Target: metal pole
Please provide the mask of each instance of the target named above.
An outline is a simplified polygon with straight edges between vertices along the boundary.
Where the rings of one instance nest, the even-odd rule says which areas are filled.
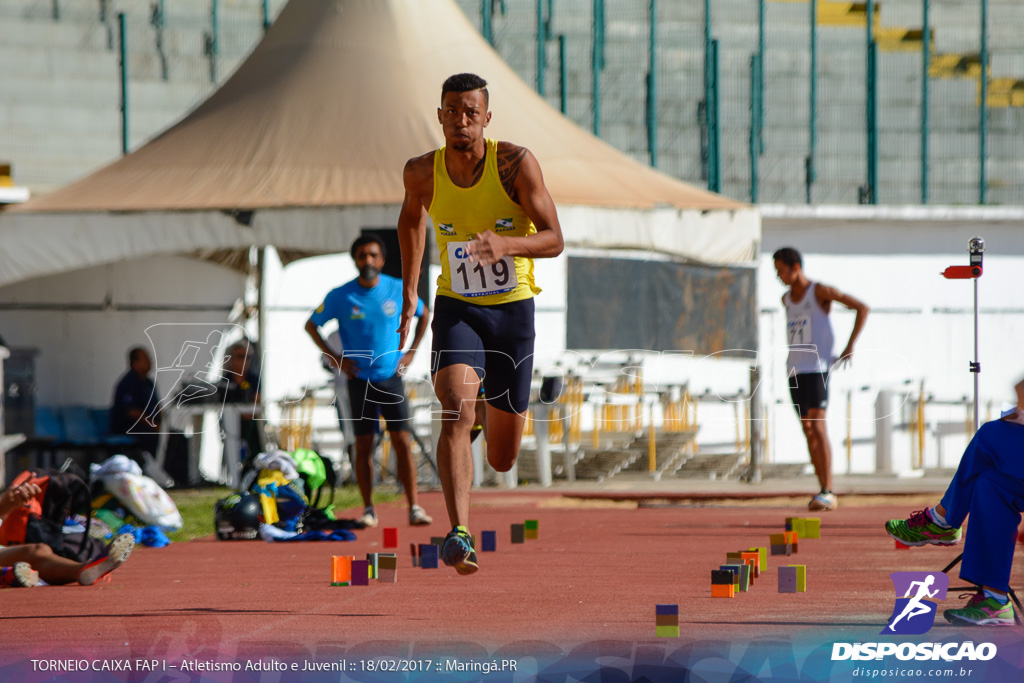
[[[868,166],[867,173],[868,177],[867,182],[869,190],[869,204],[878,204],[879,199],[878,174],[879,155],[878,142],[878,121],[877,117],[878,105],[877,70],[877,60],[878,54],[877,43],[872,40],[868,47],[868,85],[867,140]]]
[[[979,426],[979,381],[980,367],[979,354],[978,295],[978,278],[973,278],[974,292],[974,363],[973,367],[974,381],[974,395],[973,422],[974,432],[977,433]]]
[[[269,0],[262,0],[262,22],[264,34],[268,31],[271,25],[270,17],[270,13]]]
[[[6,487],[7,483],[6,462],[6,455],[4,446],[5,434],[5,425],[4,406],[7,387],[4,381],[3,365],[5,360],[10,356],[9,350],[4,346],[0,345],[0,486]]]
[[[492,0],[482,0],[481,10],[482,16],[482,30],[483,36],[488,43],[493,46],[493,30],[492,26],[493,10]]]
[[[930,34],[930,21],[929,0],[923,0],[923,29],[922,52],[922,92],[921,117],[921,204],[928,204],[929,182],[928,175],[929,153],[929,72],[931,55]]]
[[[749,410],[751,420],[749,432],[750,436],[750,461],[745,480],[750,483],[758,483],[761,479],[761,465],[763,458],[763,431],[760,417],[762,413],[761,405],[760,370],[757,365],[750,367],[749,378],[751,388]]]
[[[750,180],[750,203],[758,203],[758,172],[759,140],[760,136],[758,111],[761,103],[758,83],[760,72],[762,68],[760,54],[752,54],[750,60],[750,127],[749,142]]]
[[[210,61],[210,76],[212,84],[217,82],[217,57],[219,50],[218,40],[219,30],[219,0],[211,0],[211,32],[205,35],[205,53],[208,57]]]
[[[129,116],[128,93],[128,60],[127,41],[126,18],[122,11],[118,16],[120,56],[121,122],[122,133],[121,140],[122,154],[127,155],[129,147]]]
[[[758,54],[760,67],[758,77],[758,89],[760,94],[759,99],[760,103],[757,111],[758,121],[758,154],[764,154],[765,150],[763,135],[765,114],[763,93],[765,86],[764,74],[766,49],[765,44],[765,0],[759,0]]]
[[[567,112],[567,101],[568,97],[567,80],[566,43],[566,37],[563,33],[558,36],[559,48],[560,91],[560,111],[564,116]]]
[[[649,64],[647,102],[647,127],[650,162],[651,167],[658,167],[658,126],[657,103],[658,94],[657,81],[657,0],[650,0],[649,5]]]
[[[604,65],[603,47],[604,35],[604,11],[603,0],[593,0],[593,35],[592,58],[592,103],[593,131],[596,136],[600,136],[601,118],[601,100],[600,75]]]
[[[538,93],[543,97],[545,96],[546,45],[547,37],[547,28],[544,16],[544,8],[545,0],[536,0],[536,24],[537,60],[536,85]]]
[[[716,192],[721,192],[721,136],[720,105],[720,75],[719,52],[719,40],[712,40],[713,75],[713,132],[712,136],[713,142],[712,163],[714,170],[714,183],[711,189]]]
[[[707,139],[705,153],[705,172],[709,189],[713,189],[714,185],[712,155],[713,146],[712,121],[712,45],[711,4],[710,0],[704,0],[704,7],[704,126]]]
[[[987,159],[987,95],[989,80],[988,31],[987,27],[988,9],[988,0],[981,0],[981,58],[979,130],[979,203],[983,205],[987,203],[987,171],[986,167]]]
[[[816,158],[817,134],[817,59],[818,55],[817,42],[817,0],[810,2],[810,72],[809,95],[809,151],[805,169],[806,203],[810,204],[812,200],[812,186],[816,179],[816,168],[815,164]]]
[[[868,204],[878,204],[877,171],[877,105],[876,98],[877,92],[875,78],[877,71],[875,43],[874,38],[874,0],[867,0],[866,5],[867,16],[866,27],[867,70],[866,77],[866,116],[867,150],[867,178]]]

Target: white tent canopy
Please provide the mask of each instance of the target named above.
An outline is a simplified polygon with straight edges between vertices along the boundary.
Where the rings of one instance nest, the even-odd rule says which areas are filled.
[[[756,209],[677,181],[629,158],[565,119],[519,79],[473,28],[452,0],[303,0],[290,3],[252,54],[218,91],[180,122],[134,152],[78,182],[0,214],[0,285],[44,275],[163,253],[213,254],[267,244],[301,253],[344,252],[361,227],[395,225],[402,196],[403,162],[444,143],[436,115],[442,81],[453,73],[472,70],[488,79],[493,119],[487,135],[525,145],[539,158],[549,188],[563,216],[563,230],[569,246],[644,249],[715,264],[751,263],[760,237],[760,218]],[[230,213],[255,211],[241,221]]]

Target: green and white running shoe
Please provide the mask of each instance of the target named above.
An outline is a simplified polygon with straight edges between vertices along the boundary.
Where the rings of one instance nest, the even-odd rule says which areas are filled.
[[[983,591],[974,595],[964,607],[944,610],[944,618],[955,625],[973,625],[986,626],[1015,625],[1013,604],[1008,600],[1004,605],[994,598],[986,597]]]
[[[933,521],[927,509],[913,513],[909,519],[903,520],[889,520],[885,525],[885,529],[892,538],[907,546],[915,546],[932,545],[949,546],[958,544],[961,539],[961,529],[941,526]]]
[[[472,537],[465,526],[457,526],[447,535],[441,549],[441,559],[444,564],[454,567],[459,574],[466,575],[475,573],[479,568],[475,551],[472,544]]]

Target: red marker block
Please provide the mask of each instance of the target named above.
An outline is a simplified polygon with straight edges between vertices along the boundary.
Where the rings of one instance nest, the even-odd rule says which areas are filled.
[[[384,536],[383,547],[386,548],[398,548],[398,528],[394,527],[387,527],[383,529]]]

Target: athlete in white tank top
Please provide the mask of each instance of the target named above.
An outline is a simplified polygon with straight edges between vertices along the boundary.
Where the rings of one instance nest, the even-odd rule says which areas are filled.
[[[790,349],[787,366],[789,376],[808,373],[828,373],[834,360],[834,334],[828,314],[816,298],[816,285],[812,281],[800,301],[794,303],[792,291],[786,293],[783,298],[787,316],[787,339]]]
[[[811,282],[802,272],[802,258],[795,249],[787,247],[774,252],[773,259],[778,278],[791,289],[782,297],[787,316],[787,340],[790,350],[787,366],[794,402],[798,404],[801,423],[808,445],[809,454],[821,487],[821,492],[811,499],[808,508],[815,511],[836,509],[837,499],[832,489],[831,451],[826,428],[825,413],[827,384],[825,379],[835,363],[833,330],[829,318],[832,302],[836,301],[856,312],[856,319],[848,343],[838,358],[839,366],[851,361],[855,342],[864,327],[869,310],[866,304],[829,286]]]

